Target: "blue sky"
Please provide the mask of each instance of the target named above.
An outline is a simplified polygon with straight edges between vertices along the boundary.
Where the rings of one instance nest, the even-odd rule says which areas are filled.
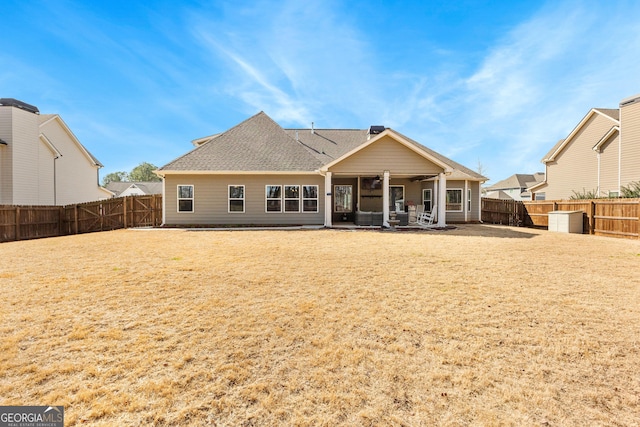
[[[223,131],[262,110],[284,127],[351,128],[367,128],[373,124],[391,127],[476,171],[480,165],[491,183],[517,173],[530,173],[545,170],[539,160],[558,140],[566,136],[592,107],[617,108],[621,99],[640,93],[640,1],[392,1],[388,0],[318,1],[283,0],[279,1],[37,1],[3,0],[0,4],[3,27],[0,39],[0,97],[16,98],[37,106],[42,113],[59,113],[79,139],[104,165],[100,176],[116,171],[128,171],[144,160],[160,166],[190,150],[193,139]]]

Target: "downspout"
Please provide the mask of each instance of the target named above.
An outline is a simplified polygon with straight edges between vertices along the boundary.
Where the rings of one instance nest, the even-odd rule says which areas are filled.
[[[622,107],[620,110],[620,130],[618,133],[618,196],[620,196],[620,188],[622,181]]]
[[[60,158],[62,156],[60,155],[59,155],[53,158],[53,192],[54,206],[57,206],[57,175],[56,160]]]
[[[598,149],[597,154],[597,187],[596,192],[598,198],[601,194],[601,151],[602,150]]]

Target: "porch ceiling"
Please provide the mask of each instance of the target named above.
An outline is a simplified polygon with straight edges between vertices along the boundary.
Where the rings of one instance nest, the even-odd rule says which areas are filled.
[[[411,178],[409,179],[413,182],[420,181],[424,181],[432,179],[438,176],[437,174],[430,174],[428,175],[422,175],[414,176]]]

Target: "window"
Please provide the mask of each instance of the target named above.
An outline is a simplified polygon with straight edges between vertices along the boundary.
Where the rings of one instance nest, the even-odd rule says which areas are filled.
[[[282,187],[279,185],[266,185],[266,212],[282,212]]]
[[[534,199],[537,200],[546,200],[546,193],[544,192],[540,192],[538,193],[534,193]]]
[[[389,197],[390,211],[403,212],[404,210],[404,186],[389,186]]]
[[[468,189],[467,202],[468,205],[467,210],[469,212],[471,212],[472,204],[472,193],[471,189]]]
[[[231,212],[244,213],[245,185],[228,185],[228,212],[231,213]]]
[[[423,189],[422,192],[422,200],[424,211],[425,212],[431,212],[432,208],[432,190],[430,189]]]
[[[178,212],[194,212],[194,185],[177,185],[177,204]]]
[[[318,212],[318,185],[304,185],[303,188],[303,212]]]
[[[462,189],[446,189],[446,211],[463,211],[462,193],[463,195]]]
[[[352,185],[334,185],[334,212],[345,213],[352,212]]]
[[[300,212],[300,185],[286,185],[284,193],[285,201],[285,212]]]

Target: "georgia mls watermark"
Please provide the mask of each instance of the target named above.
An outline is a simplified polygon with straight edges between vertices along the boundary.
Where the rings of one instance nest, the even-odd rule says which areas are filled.
[[[0,427],[64,427],[64,406],[0,406]]]

